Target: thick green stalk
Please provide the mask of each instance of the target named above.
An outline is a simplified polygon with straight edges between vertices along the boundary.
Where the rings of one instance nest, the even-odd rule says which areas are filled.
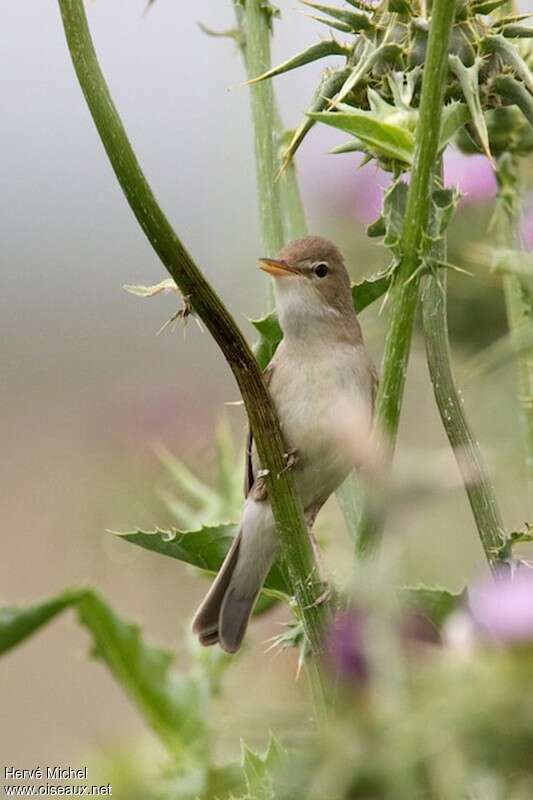
[[[272,81],[262,81],[250,87],[250,96],[255,148],[258,204],[262,242],[265,256],[274,257],[284,244],[284,234],[279,187],[275,179],[279,167],[277,133],[277,115],[275,107]],[[239,25],[242,32],[243,52],[248,79],[254,78],[266,71],[271,66],[270,41],[272,18],[272,9],[269,3],[262,0],[244,0],[235,5]]]
[[[306,233],[306,221],[294,164],[289,168],[279,181],[275,179],[281,164],[278,157],[282,126],[271,81],[264,81],[250,86],[252,121],[254,134],[258,201],[261,236],[266,256],[275,256],[285,243]],[[272,14],[270,5],[260,0],[246,0],[243,4],[236,5],[237,18],[242,37],[242,51],[248,79],[253,79],[271,67],[270,44]],[[306,665],[317,717],[322,720],[326,717],[327,699],[319,665],[315,662]],[[274,306],[273,289],[270,285],[269,295],[270,307]]]
[[[423,321],[428,366],[438,408],[446,433],[460,469],[485,556],[492,570],[496,571],[505,557],[505,531],[492,484],[486,470],[480,449],[470,430],[464,411],[462,400],[456,387],[452,370],[447,321],[447,270],[441,270],[439,274],[431,273],[425,280],[422,299]],[[443,252],[435,254],[437,260],[444,260]]]
[[[429,218],[434,169],[437,162],[442,110],[448,65],[448,44],[455,13],[455,0],[434,0],[429,34],[416,136],[416,146],[401,240],[401,259],[390,298],[391,320],[385,346],[381,379],[376,408],[377,428],[383,437],[392,457],[396,441],[414,321],[419,293],[419,278],[416,272],[420,264],[425,232]],[[362,516],[356,547],[361,555],[375,550],[378,544],[381,526],[380,516],[369,511]]]
[[[72,61],[88,106],[112,166],[132,211],[156,253],[195,312],[203,321],[222,351],[235,377],[241,391],[262,464],[267,471],[267,484],[280,539],[283,560],[312,649],[317,654],[321,649],[325,607],[319,600],[323,590],[299,499],[295,491],[293,477],[285,468],[284,444],[274,407],[255,360],[243,336],[228,311],[196,265],[161,210],[141,169],[116,110],[97,60],[86,19],[83,0],[58,0]]]
[[[503,272],[503,284],[508,322],[511,338],[516,347],[516,368],[524,443],[526,470],[529,492],[529,509],[533,508],[533,348],[525,348],[520,344],[533,326],[533,280],[508,272]],[[509,154],[499,160],[497,172],[498,182],[498,191],[493,221],[493,225],[497,246],[503,249],[514,250],[520,247],[518,228],[520,216],[520,195],[516,160]]]

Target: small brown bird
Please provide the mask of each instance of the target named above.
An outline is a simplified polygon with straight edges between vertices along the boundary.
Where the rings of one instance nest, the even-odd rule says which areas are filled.
[[[277,259],[260,258],[258,266],[274,278],[278,316],[284,337],[265,372],[265,378],[277,410],[287,449],[295,455],[294,472],[295,482],[310,526],[324,503],[355,467],[361,466],[371,430],[377,374],[364,346],[360,326],[353,306],[349,277],[340,252],[332,242],[320,237],[310,236],[292,242],[282,249]],[[253,607],[268,573],[278,554],[278,537],[255,446],[250,435],[247,456],[244,508],[239,532],[219,572],[193,621],[193,630],[205,646],[219,643],[225,651],[232,653],[239,650]]]

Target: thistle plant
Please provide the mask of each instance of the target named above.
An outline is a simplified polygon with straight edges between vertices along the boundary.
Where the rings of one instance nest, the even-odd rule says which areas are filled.
[[[386,0],[374,6],[363,0],[349,0],[343,8],[305,1],[315,18],[346,37],[318,42],[274,68],[269,67],[270,39],[276,11],[267,0],[235,0],[237,27],[229,33],[242,51],[251,93],[262,239],[266,254],[274,254],[285,241],[306,231],[293,158],[315,124],[328,124],[351,135],[335,153],[358,152],[392,174],[379,219],[370,226],[369,236],[381,237],[392,258],[388,270],[352,285],[352,299],[358,313],[381,297],[389,317],[376,419],[391,456],[395,446],[415,317],[420,304],[428,364],[439,412],[460,467],[486,558],[499,579],[474,588],[470,597],[435,587],[399,587],[370,563],[353,565],[355,591],[325,592],[290,471],[286,469],[284,440],[261,372],[280,342],[281,332],[273,310],[253,323],[259,338],[254,352],[164,216],[142,172],[110,96],[91,41],[82,0],[59,0],[69,51],[96,127],[132,211],[184,300],[181,316],[198,315],[219,345],[239,385],[265,473],[284,555],[268,575],[255,613],[285,601],[297,617],[277,642],[300,647],[310,674],[318,725],[289,752],[273,735],[263,755],[243,746],[241,763],[217,763],[213,706],[230,659],[219,652],[191,650],[189,672],[172,671],[170,654],[146,644],[138,628],[121,618],[92,589],[72,589],[28,608],[5,608],[0,611],[0,655],[15,647],[60,613],[73,609],[93,640],[94,654],[108,667],[167,751],[172,780],[158,788],[157,796],[166,800],[279,800],[297,797],[343,800],[456,800],[460,797],[529,798],[532,786],[530,693],[533,582],[524,561],[514,557],[514,549],[533,540],[530,526],[507,534],[478,445],[468,425],[453,375],[446,317],[448,260],[445,237],[457,203],[457,192],[442,185],[442,155],[449,143],[495,160],[500,188],[493,228],[497,242],[493,266],[504,274],[509,317],[518,357],[527,453],[533,465],[531,342],[521,343],[533,315],[529,264],[516,249],[518,210],[517,159],[532,150],[533,93],[528,42],[532,29],[500,0]],[[175,485],[163,498],[176,520],[176,528],[121,533],[122,541],[189,565],[209,576],[218,570],[237,533],[237,470],[226,430],[219,433],[217,487],[210,487],[165,450],[159,454]],[[340,67],[325,70],[307,114],[293,133],[284,136],[271,79],[331,55],[345,60]],[[360,554],[376,549],[382,516],[359,508],[359,501],[346,486],[342,496],[349,520],[359,516],[357,546]],[[344,608],[330,624],[339,596]]]
[[[420,278],[426,278],[424,314],[428,362],[441,417],[464,476],[466,489],[488,562],[495,568],[505,552],[504,526],[482,456],[467,423],[451,369],[446,322],[446,269],[454,267],[446,262],[444,238],[457,198],[443,187],[436,164],[451,141],[492,158],[510,150],[529,151],[528,132],[532,116],[532,80],[523,41],[531,36],[531,29],[522,24],[527,15],[495,13],[505,2],[462,2],[448,9],[448,19],[439,34],[448,45],[447,56],[433,80],[440,85],[441,96],[424,109],[422,102],[424,79],[431,66],[428,62],[429,17],[419,2],[383,2],[374,6],[357,1],[344,8],[304,1],[317,21],[350,37],[340,44],[335,38],[314,45],[254,79],[259,83],[332,55],[346,59],[343,67],[325,71],[306,116],[295,131],[283,157],[282,174],[315,123],[324,123],[352,134],[351,140],[332,151],[337,154],[358,151],[363,154],[363,163],[372,160],[393,175],[393,184],[384,197],[384,215],[368,229],[371,236],[382,235],[393,260],[380,285],[389,295],[391,322],[383,362],[382,382],[377,402],[378,422],[393,451],[396,437]],[[357,548],[362,553],[375,548],[381,520],[366,512],[360,519]],[[411,186],[408,190],[401,177],[412,170]],[[421,132],[416,153],[415,132]],[[420,144],[427,129],[426,149]]]

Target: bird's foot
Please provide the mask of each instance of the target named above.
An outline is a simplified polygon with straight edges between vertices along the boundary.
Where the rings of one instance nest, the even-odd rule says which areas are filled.
[[[299,461],[298,451],[296,449],[292,449],[285,453],[284,452],[285,465],[281,471],[278,476],[286,472],[295,468]]]

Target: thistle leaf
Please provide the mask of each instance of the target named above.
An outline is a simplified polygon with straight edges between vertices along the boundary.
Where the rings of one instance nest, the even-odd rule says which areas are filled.
[[[400,126],[378,120],[369,112],[353,109],[352,111],[312,113],[309,115],[312,119],[352,133],[372,151],[379,156],[396,160],[404,163],[411,164],[414,151],[414,136],[410,131]]]
[[[26,607],[6,607],[0,608],[0,655],[15,647],[64,610],[70,607],[79,600],[83,590],[66,590],[58,596],[38,604]]]
[[[203,33],[208,36],[214,38],[229,38],[233,39],[239,48],[244,48],[245,44],[245,36],[243,32],[240,28],[234,28],[218,31],[213,29],[201,22],[198,22],[198,26]]]
[[[264,755],[260,755],[247,746],[244,742],[241,743],[242,753],[242,767],[245,777],[247,789],[247,797],[254,800],[273,800],[275,793],[275,782],[281,771],[287,767],[288,761],[288,754],[278,741],[271,735],[268,748]]]
[[[264,317],[250,321],[259,333],[260,337],[254,348],[254,354],[262,370],[267,366],[274,354],[283,336],[276,314],[272,312]]]
[[[299,0],[302,4],[314,10],[324,14],[347,25],[349,30],[353,32],[358,32],[362,30],[371,28],[372,26],[369,16],[365,13],[359,13],[337,8],[336,7],[312,2],[309,0]]]
[[[325,25],[329,28],[337,30],[343,33],[352,33],[351,27],[346,23],[342,22],[338,20],[332,20],[314,15],[309,15],[305,14],[305,16],[312,20]]]
[[[369,3],[364,0],[345,0],[345,2],[353,7],[366,12],[370,12],[373,10]]]
[[[407,607],[420,613],[427,617],[437,630],[441,630],[448,617],[464,603],[466,598],[466,588],[457,594],[441,587],[428,586],[423,584],[412,587],[405,587],[401,589],[400,594],[402,600]]]
[[[394,43],[388,43],[384,42],[378,47],[370,40],[366,40],[364,47],[358,62],[353,68],[344,84],[340,90],[332,105],[333,108],[343,101],[356,87],[371,70],[376,62],[385,57],[392,58],[401,54],[402,50],[400,46]]]
[[[497,76],[492,83],[492,89],[507,101],[517,106],[531,125],[533,125],[533,98],[521,82],[509,75]]]
[[[508,2],[508,0],[479,0],[479,2],[473,2],[472,9],[475,14],[489,15],[490,13]]]
[[[361,313],[365,308],[385,294],[390,286],[393,276],[393,270],[389,268],[385,271],[374,275],[357,282],[352,285],[352,296],[354,307],[357,313]]]
[[[442,113],[441,131],[439,145],[439,151],[442,152],[458,132],[469,119],[469,112],[466,105],[457,101],[453,101],[445,106]]]
[[[144,531],[140,530],[122,533],[112,532],[122,539],[152,552],[167,556],[211,573],[217,573],[238,531],[238,525],[224,524],[216,526],[207,526],[195,531],[164,530]],[[263,588],[274,592],[278,595],[291,595],[290,591],[277,564],[271,570]]]
[[[526,522],[523,529],[519,531],[514,531],[509,534],[507,538],[508,544],[512,549],[515,545],[525,543],[529,543],[533,542],[533,526]]]
[[[501,57],[503,61],[511,67],[522,80],[532,94],[533,92],[533,76],[527,64],[519,53],[516,47],[509,42],[501,35],[489,36],[482,40],[482,47],[485,52],[496,53]]]
[[[307,134],[316,122],[308,115],[320,111],[326,107],[342,86],[351,70],[345,68],[331,72],[327,71],[323,74],[320,82],[315,94],[311,105],[306,115],[295,132],[290,143],[287,148],[284,155],[282,165],[278,174],[278,178],[286,169]]]
[[[533,38],[533,27],[520,25],[509,25],[503,28],[502,33],[505,38]]]
[[[25,608],[9,608],[0,611],[0,653],[4,653],[25,639],[63,610],[76,608],[80,622],[89,630],[93,640],[93,655],[105,663],[121,686],[137,706],[148,724],[159,737],[179,766],[184,769],[192,768],[191,760],[197,768],[206,759],[210,746],[210,736],[204,709],[209,687],[203,675],[181,676],[168,672],[173,656],[169,652],[149,646],[143,641],[139,628],[120,618],[94,591],[79,589],[67,591],[47,601]]]
[[[368,229],[367,234],[372,237],[383,236],[384,240],[383,244],[393,253],[395,264],[387,270],[376,277],[380,282],[380,286],[383,290],[382,295],[388,288],[385,280],[388,276],[389,285],[394,275],[394,268],[400,257],[399,245],[401,240],[403,221],[405,214],[407,202],[408,185],[399,178],[387,189],[384,196],[382,214]]]
[[[489,137],[486,123],[481,103],[479,92],[479,69],[481,62],[478,58],[471,67],[466,67],[458,56],[450,53],[448,62],[451,69],[458,79],[471,116],[471,119],[481,144],[483,151],[488,158],[492,161],[492,155],[490,150]]]
[[[258,82],[274,77],[325,57],[332,55],[342,55],[346,56],[350,51],[347,47],[333,39],[330,40],[318,42],[295,56],[289,59],[259,76],[248,81],[246,85],[252,85]]]
[[[328,152],[331,154],[342,154],[354,152],[358,152],[367,153],[367,150],[364,144],[356,138],[352,138],[347,142],[343,144],[337,146],[333,148]]]

